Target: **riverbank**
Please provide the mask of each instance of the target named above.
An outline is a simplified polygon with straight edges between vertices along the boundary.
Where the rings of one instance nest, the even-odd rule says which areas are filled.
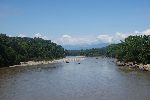
[[[141,63],[139,64],[131,62],[127,62],[127,63],[119,61],[116,59],[113,61],[119,66],[121,66],[131,69],[135,68],[133,69],[139,69],[145,71],[150,71],[150,64],[143,64]]]
[[[20,64],[18,65],[8,66],[11,67],[16,67],[27,66],[40,65],[45,64],[43,65],[48,64],[57,63],[66,62],[70,62],[77,61],[78,62],[85,59],[85,56],[73,56],[75,57],[70,56],[72,57],[61,58],[63,59],[59,59],[55,60],[57,59],[50,61],[44,61],[46,60],[40,61],[30,61],[24,62],[20,62]]]

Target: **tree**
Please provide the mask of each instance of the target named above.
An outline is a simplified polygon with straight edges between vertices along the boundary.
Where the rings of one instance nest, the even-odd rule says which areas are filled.
[[[41,38],[34,38],[22,37],[24,38],[18,37],[9,37],[4,34],[0,34],[0,67],[9,66],[11,65],[18,64],[23,61],[36,60],[51,60],[65,57],[65,51],[63,47],[54,43],[50,41],[52,40],[44,40]]]

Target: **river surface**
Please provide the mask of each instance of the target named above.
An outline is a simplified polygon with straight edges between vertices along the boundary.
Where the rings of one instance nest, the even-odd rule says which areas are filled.
[[[130,71],[122,70],[112,62],[112,59],[106,58],[101,58],[97,59],[93,58],[87,58],[79,63],[78,65],[78,62],[62,63],[43,65],[23,67],[9,68],[0,69],[0,100],[150,100],[150,72],[136,71]]]

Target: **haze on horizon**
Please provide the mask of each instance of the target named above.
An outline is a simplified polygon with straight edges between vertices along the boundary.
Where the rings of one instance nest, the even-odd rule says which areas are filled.
[[[78,45],[82,46],[89,45],[94,45],[106,43],[110,44],[111,43],[116,43],[130,35],[150,35],[150,19],[149,21],[150,15],[150,0],[27,0],[0,0],[0,32],[11,36],[30,37],[40,37],[44,39],[49,39],[55,42],[64,46],[69,45],[74,46]]]

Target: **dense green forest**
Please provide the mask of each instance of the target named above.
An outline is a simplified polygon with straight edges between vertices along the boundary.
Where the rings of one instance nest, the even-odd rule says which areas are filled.
[[[51,60],[59,58],[65,57],[65,51],[63,47],[54,43],[49,40],[44,40],[41,38],[34,38],[22,37],[24,38],[18,37],[9,37],[4,34],[0,34],[0,67],[4,67],[16,64],[18,64],[23,61],[36,60]]]
[[[103,48],[99,48],[83,50],[80,51],[80,55],[89,56],[104,56],[117,58],[119,61],[130,62],[134,62],[141,63],[145,64],[150,63],[150,35],[142,35],[144,36],[140,35],[142,36],[130,36],[124,39],[126,40],[122,41],[121,42],[121,43],[116,44],[112,44],[108,46]]]
[[[142,36],[142,35],[140,36],[130,36],[124,39],[126,40],[122,41],[120,42],[122,43],[117,44],[113,44],[108,46],[107,49],[107,56],[112,57],[114,57],[121,61],[127,62],[131,62],[129,61],[134,62],[141,63],[145,64],[150,63],[150,35],[146,35]]]

